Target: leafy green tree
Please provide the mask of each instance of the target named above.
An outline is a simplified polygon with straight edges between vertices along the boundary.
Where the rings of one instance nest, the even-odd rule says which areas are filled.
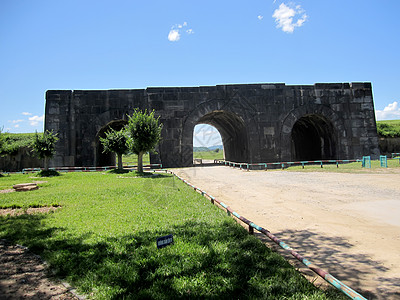
[[[138,155],[138,172],[143,172],[143,164],[142,159],[144,154],[148,152],[153,151],[155,147],[161,140],[161,136],[162,124],[159,124],[159,116],[157,119],[154,115],[154,110],[150,114],[146,111],[143,112],[137,109],[135,109],[134,113],[129,118],[128,123],[126,126],[127,131],[130,136],[130,138],[128,142],[129,150]]]
[[[118,162],[118,170],[122,170],[123,169],[122,160],[122,155],[127,153],[128,151],[128,137],[124,129],[122,129],[118,131],[111,128],[110,130],[105,133],[105,138],[100,137],[100,140],[103,146],[103,153],[108,152],[113,152],[117,154]]]
[[[31,146],[32,146],[33,151],[39,159],[44,159],[44,168],[46,172],[48,169],[48,161],[55,153],[55,145],[58,140],[57,134],[55,134],[51,131],[46,130],[42,135],[39,135],[36,131],[34,139]]]

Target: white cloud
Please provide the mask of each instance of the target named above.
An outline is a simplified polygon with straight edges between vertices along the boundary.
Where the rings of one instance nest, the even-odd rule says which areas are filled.
[[[14,128],[19,128],[20,126],[21,125],[18,124],[14,125]]]
[[[281,28],[283,32],[292,33],[296,27],[301,27],[307,19],[308,17],[305,12],[300,5],[295,6],[292,4],[288,4],[288,6],[283,3],[281,3],[278,9],[275,10],[272,16],[277,24],[277,28]],[[297,15],[297,21],[295,18]]]
[[[44,121],[44,115],[40,116],[36,116],[36,115],[32,117],[29,117],[30,124],[31,126],[35,126],[40,125],[38,124]]]
[[[187,22],[182,23],[184,24],[178,24],[173,26],[170,31],[168,35],[168,40],[172,42],[176,42],[180,40],[182,33],[181,35],[182,30],[184,30],[184,27],[187,27]],[[193,29],[188,29],[184,31],[188,34],[190,34],[189,35],[194,33]]]
[[[397,101],[392,102],[394,103],[389,104],[382,110],[376,110],[375,112],[377,121],[378,120],[383,120],[396,119],[400,119],[400,109]]]
[[[33,114],[32,113],[26,112],[22,112],[22,115],[28,116]]]
[[[263,18],[262,14],[261,16],[260,14],[257,18],[260,20],[264,19]]]
[[[172,30],[170,31],[168,36],[168,40],[172,42],[175,42],[180,40],[180,36],[181,36],[179,32],[179,30],[174,29],[170,29]]]

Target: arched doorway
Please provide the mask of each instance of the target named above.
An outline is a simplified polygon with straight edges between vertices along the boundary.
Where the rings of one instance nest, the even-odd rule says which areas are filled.
[[[199,162],[200,159],[202,163],[208,160],[212,161],[216,159],[224,159],[222,138],[218,130],[214,126],[207,124],[198,124],[194,127],[193,140],[193,159],[195,164]]]
[[[196,124],[207,124],[216,128],[221,136],[225,159],[229,161],[242,162],[248,161],[249,154],[247,133],[243,119],[234,113],[220,110],[215,110],[199,118]]]
[[[113,120],[106,125],[102,127],[99,131],[96,136],[96,141],[95,162],[95,166],[99,167],[102,166],[115,166],[116,164],[116,158],[115,153],[103,153],[103,147],[100,141],[100,137],[104,138],[107,131],[111,129],[117,130],[121,130],[127,123],[127,121],[125,120]]]
[[[331,122],[321,115],[315,114],[310,114],[304,116],[297,120],[293,126],[291,134],[292,146],[292,160],[311,160],[332,159],[336,159],[336,136],[334,128]]]

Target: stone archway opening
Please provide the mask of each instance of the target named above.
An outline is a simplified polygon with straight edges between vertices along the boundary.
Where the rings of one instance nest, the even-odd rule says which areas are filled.
[[[104,148],[103,147],[101,142],[100,141],[100,137],[104,138],[107,131],[111,129],[118,130],[118,131],[122,129],[127,123],[127,121],[125,120],[113,120],[101,128],[98,132],[96,136],[96,140],[95,142],[96,146],[95,155],[95,166],[99,167],[102,166],[115,166],[116,164],[116,157],[115,153],[103,153]]]
[[[334,128],[331,122],[321,115],[313,114],[302,116],[294,125],[291,132],[292,145],[292,160],[303,161],[334,159],[336,158],[336,136]]]
[[[217,129],[212,125],[201,123],[203,124],[198,124],[194,127],[193,140],[193,160],[195,164],[200,160],[204,161],[205,160],[224,159],[224,155],[223,144],[222,140],[221,135]]]
[[[225,160],[237,162],[247,162],[249,157],[249,152],[247,132],[245,126],[243,119],[234,113],[220,110],[216,110],[206,114],[199,119],[196,124],[207,124],[216,128],[221,137]]]

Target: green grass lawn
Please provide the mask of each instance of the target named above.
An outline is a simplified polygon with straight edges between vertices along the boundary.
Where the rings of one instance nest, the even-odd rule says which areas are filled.
[[[336,164],[324,164],[322,169],[320,165],[305,165],[303,170],[301,165],[292,166],[284,170],[291,171],[314,172],[332,172],[355,173],[362,173],[375,172],[381,170],[385,170],[398,169],[400,168],[399,159],[388,159],[387,162],[388,168],[381,168],[379,160],[371,160],[371,168],[362,168],[362,163],[358,162],[343,164],[339,164],[339,167],[337,168]]]
[[[224,159],[224,155],[222,150],[218,151],[220,152],[210,151],[205,151],[193,152],[193,158],[196,159],[214,160],[215,159]]]
[[[47,261],[58,277],[63,278],[77,287],[79,291],[94,299],[256,299],[336,299],[343,297],[339,292],[331,290],[325,292],[318,290],[277,254],[271,251],[223,212],[203,197],[170,175],[155,176],[144,178],[132,173],[121,175],[109,173],[94,172],[90,173],[66,173],[58,177],[46,178],[48,182],[40,184],[40,190],[23,193],[0,194],[0,205],[28,207],[33,204],[58,204],[63,207],[51,214],[24,215],[15,217],[7,216],[0,217],[0,237],[28,247]],[[10,188],[14,184],[33,181],[30,174],[16,174],[0,178],[0,189]],[[162,249],[157,249],[155,238],[173,233],[175,244]]]

